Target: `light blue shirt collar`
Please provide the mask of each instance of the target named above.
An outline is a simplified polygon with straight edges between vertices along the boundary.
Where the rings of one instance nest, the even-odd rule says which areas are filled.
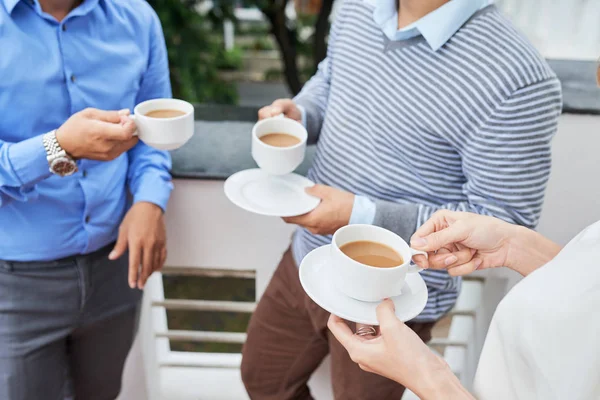
[[[69,14],[69,17],[79,16],[84,15],[96,6],[98,0],[85,0]],[[9,15],[10,15],[19,2],[24,1],[29,3],[33,5],[37,12],[40,14],[42,13],[41,9],[37,0],[3,0],[4,4]]]
[[[398,27],[398,19],[397,0],[378,0],[373,16],[376,24],[380,26],[385,35],[392,41],[405,40],[422,35],[432,49],[436,51],[440,48],[459,30],[461,26],[479,10],[486,7],[491,4],[494,0],[452,0],[410,25],[399,30]]]
[[[11,14],[16,5],[22,0],[3,0],[5,6],[8,13]]]

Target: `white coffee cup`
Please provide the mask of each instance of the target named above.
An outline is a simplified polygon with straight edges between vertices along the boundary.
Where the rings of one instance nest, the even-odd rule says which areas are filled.
[[[135,121],[137,128],[137,134],[144,143],[159,150],[174,150],[184,145],[194,135],[194,109],[193,105],[183,100],[162,98],[150,100],[138,104],[134,109],[134,114],[130,117]],[[157,110],[177,110],[185,113],[184,115],[168,118],[155,118],[146,116],[147,113]]]
[[[306,129],[297,121],[281,116],[262,120],[256,123],[252,131],[252,156],[259,167],[268,173],[274,175],[283,175],[291,173],[301,164],[304,159],[306,150],[306,144],[308,135]],[[273,133],[282,133],[294,136],[301,142],[289,147],[277,147],[266,144],[260,140],[261,137]]]
[[[418,266],[411,264],[413,256],[419,254],[427,256],[426,252],[414,250],[399,236],[388,230],[377,226],[356,224],[357,225],[348,225],[337,230],[333,236],[331,246],[331,264],[333,271],[334,283],[341,292],[354,299],[369,302],[374,302],[400,295],[408,273],[416,273],[420,270]],[[384,268],[375,267],[360,263],[347,256],[340,249],[343,245],[357,241],[369,241],[387,245],[396,251],[402,258],[404,263],[398,267]]]

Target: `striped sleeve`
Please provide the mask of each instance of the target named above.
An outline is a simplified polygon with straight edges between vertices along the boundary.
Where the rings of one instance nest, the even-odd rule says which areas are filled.
[[[491,216],[531,228],[537,226],[543,205],[544,195],[551,168],[551,141],[557,129],[558,120],[562,107],[562,98],[560,82],[553,77],[519,89],[501,103],[467,142],[462,151],[462,164],[466,183],[462,186],[468,201],[437,206],[419,205],[418,225],[423,224],[437,209],[447,209],[459,211],[468,211]]]

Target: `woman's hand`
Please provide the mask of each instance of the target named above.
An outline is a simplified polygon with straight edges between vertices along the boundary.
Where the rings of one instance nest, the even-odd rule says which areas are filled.
[[[386,300],[377,307],[377,315],[380,325],[380,336],[373,338],[354,335],[346,323],[339,317],[332,315],[329,320],[328,327],[341,344],[347,349],[352,360],[360,365],[360,369],[378,374],[398,382],[411,390],[421,398],[426,400],[433,399],[473,399],[460,384],[449,368],[445,361],[431,351],[418,335],[398,319],[395,314],[394,305],[391,300]]]
[[[471,213],[443,210],[437,212],[422,226],[416,231],[411,240],[411,246],[416,249],[429,252],[429,260],[421,256],[415,256],[415,262],[423,268],[448,269],[449,275],[456,276],[468,274],[477,269],[497,267],[507,265],[510,238],[514,233],[514,226],[495,218]]]
[[[478,269],[506,266],[522,274],[526,275],[549,261],[560,251],[560,247],[532,230],[505,222],[495,218],[471,213],[443,210],[436,213],[422,226],[416,231],[411,240],[412,248],[429,252],[429,260],[422,256],[415,256],[414,261],[423,268],[446,269],[451,276],[459,276],[468,274]]]

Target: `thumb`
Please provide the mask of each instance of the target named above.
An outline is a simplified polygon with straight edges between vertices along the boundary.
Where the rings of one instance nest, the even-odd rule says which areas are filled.
[[[328,187],[324,185],[316,184],[307,188],[306,187],[305,192],[310,195],[316,197],[320,199],[324,199],[326,196]]]
[[[127,249],[127,235],[125,231],[126,230],[121,230],[120,229],[118,238],[114,248],[113,249],[109,255],[109,259],[114,261],[115,260],[121,257]]]
[[[384,333],[394,327],[400,322],[395,313],[395,306],[392,300],[386,299],[378,306],[376,310],[377,318],[380,324],[380,330]]]
[[[411,246],[418,250],[430,252],[436,251],[451,244],[458,243],[466,239],[466,232],[458,222],[437,232],[434,232],[424,237],[414,237],[411,241]]]

